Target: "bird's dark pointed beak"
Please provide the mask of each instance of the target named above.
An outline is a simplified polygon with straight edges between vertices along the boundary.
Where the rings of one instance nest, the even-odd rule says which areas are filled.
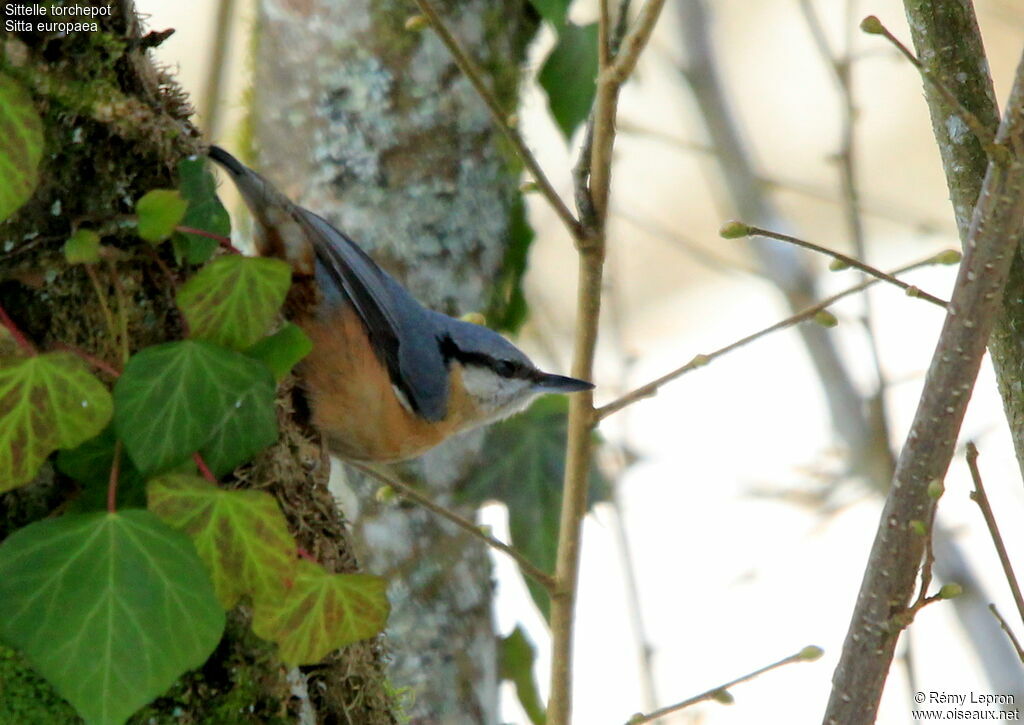
[[[542,393],[570,393],[593,389],[595,387],[592,383],[582,380],[570,377],[546,373],[541,373],[537,376],[535,385],[538,391]]]

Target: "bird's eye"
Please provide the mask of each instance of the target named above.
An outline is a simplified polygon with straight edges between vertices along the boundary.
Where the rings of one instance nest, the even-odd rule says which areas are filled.
[[[512,377],[517,367],[512,362],[505,360],[496,360],[494,363],[494,370],[499,376],[509,378],[507,377]]]

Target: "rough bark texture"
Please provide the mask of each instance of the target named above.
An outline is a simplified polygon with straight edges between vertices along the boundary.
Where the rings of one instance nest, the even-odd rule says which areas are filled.
[[[972,1],[905,0],[905,8],[916,54],[924,65],[937,75],[963,106],[994,134],[999,122],[997,102]],[[1024,388],[1019,380],[1024,366],[1024,258],[1018,253],[1011,269],[1001,313],[997,320],[988,344],[1019,464],[1024,474]],[[965,241],[973,209],[979,193],[988,161],[979,141],[931,84],[925,83],[924,89],[961,239]]]
[[[989,163],[970,225],[963,260],[915,417],[897,465],[893,487],[887,498],[842,653],[833,678],[833,688],[824,721],[828,725],[867,725],[874,720],[899,633],[913,620],[912,597],[924,549],[924,538],[914,532],[914,521],[931,524],[937,499],[929,494],[930,482],[943,479],[953,455],[957,438],[988,338],[1001,307],[1003,292],[1024,224],[1024,59],[1022,55],[1006,115],[999,129],[998,142],[1005,145],[1005,161]]]
[[[997,103],[973,6],[969,0],[938,2],[934,0],[906,0],[905,7],[916,55],[984,126],[994,134],[999,123]],[[993,691],[1022,694],[1020,663],[1006,636],[978,598],[983,591],[947,533],[938,529],[935,534],[936,570],[942,580],[962,583],[966,594],[953,602],[976,647]],[[1024,260],[1018,250],[1011,267],[1002,306],[987,344],[1019,463],[1024,474],[1024,390],[1020,383],[1024,362]],[[980,143],[930,83],[923,86],[961,240],[966,242],[971,217],[987,167],[987,158]]]
[[[502,143],[481,101],[432,31],[411,32],[403,28],[413,6],[399,0],[306,0],[265,0],[261,2],[254,82],[253,140],[257,167],[299,200],[350,234],[430,307],[455,315],[485,309],[490,287],[502,265],[515,201],[519,166]],[[389,578],[392,609],[388,632],[393,686],[412,690],[406,712],[414,723],[488,723],[496,721],[496,645],[491,616],[491,573],[487,553],[480,543],[418,508],[378,505],[371,485],[350,472],[339,492],[346,515],[352,519],[369,569]],[[536,30],[536,19],[526,0],[472,1],[440,5],[452,31],[489,74],[489,81],[510,114],[515,110],[524,49]],[[400,472],[425,483],[434,499],[451,507],[458,483],[477,460],[481,438],[473,434],[457,439]]]
[[[76,345],[119,367],[124,361],[104,322],[96,295],[82,267],[68,267],[60,249],[76,224],[102,231],[104,245],[122,250],[119,261],[94,266],[103,292],[115,300],[117,283],[123,290],[132,350],[181,336],[181,324],[173,302],[174,287],[188,271],[177,265],[165,244],[158,253],[116,222],[116,216],[133,213],[134,201],[151,188],[175,186],[174,170],[179,160],[200,150],[199,136],[188,120],[192,110],[171,78],[155,68],[139,45],[140,32],[131,0],[113,3],[113,17],[99,17],[101,32],[49,37],[29,33],[1,35],[0,70],[30,88],[45,125],[46,142],[41,181],[32,200],[0,227],[0,303],[42,351],[61,343]],[[273,649],[250,634],[245,609],[233,611],[224,640],[202,669],[184,676],[169,692],[132,718],[135,723],[265,723],[298,721],[384,725],[394,722],[377,642],[362,642],[333,655],[320,665],[289,672],[275,659]],[[280,442],[243,469],[232,484],[259,486],[276,494],[301,545],[333,571],[353,571],[356,565],[341,520],[326,489],[327,469],[314,434],[293,421],[291,391],[285,389],[279,400]],[[0,650],[0,722],[77,722],[69,707],[10,650]],[[75,494],[72,484],[47,465],[36,482],[0,497],[0,535],[53,513]]]

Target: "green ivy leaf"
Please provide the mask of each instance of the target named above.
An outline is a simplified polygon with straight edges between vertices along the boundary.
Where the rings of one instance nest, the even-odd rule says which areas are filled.
[[[597,50],[597,22],[580,27],[570,22],[560,29],[557,43],[541,69],[538,80],[548,97],[549,106],[556,122],[567,140],[571,138],[576,128],[586,120],[592,106],[596,90],[596,79],[598,71]]]
[[[549,22],[558,30],[565,24],[568,10],[572,0],[531,0],[531,3],[541,16],[545,20]]]
[[[257,636],[279,644],[279,657],[288,665],[311,664],[319,662],[330,652],[350,643],[374,636],[383,630],[389,610],[385,582],[381,577],[365,574],[330,574],[317,564],[299,559],[294,580],[284,597],[274,602],[254,601],[252,629]]]
[[[74,511],[97,511],[106,509],[110,473],[114,458],[116,439],[113,426],[109,424],[100,434],[84,442],[75,448],[60,451],[55,462],[59,470],[80,483],[82,487],[81,493],[71,504]],[[117,505],[122,508],[144,508],[146,503],[144,482],[143,478],[128,456],[121,453],[117,491]]]
[[[36,522],[14,533],[0,547],[0,638],[22,651],[38,670],[90,725],[120,725],[136,710],[168,689],[181,674],[202,664],[218,643],[226,621],[202,564],[187,537],[167,526],[148,511],[128,510],[119,512],[72,515]]]
[[[291,282],[291,269],[287,263],[276,259],[228,255],[215,259],[206,265],[180,288],[176,296],[177,303],[188,323],[190,336],[239,350],[249,347],[262,337],[275,319],[283,303]]]
[[[467,483],[461,496],[468,502],[477,503],[497,499],[504,503],[508,509],[511,544],[542,570],[553,571],[556,558],[559,520],[563,482],[568,403],[567,397],[551,395],[541,398],[526,412],[492,427],[488,432],[486,450],[494,452],[487,465],[479,469]],[[536,605],[545,617],[549,617],[549,600],[544,588],[527,577],[527,585]],[[591,464],[590,505],[607,497],[608,486]]]
[[[292,368],[312,350],[312,342],[300,327],[292,323],[286,323],[279,331],[256,342],[253,346],[246,350],[245,354],[264,363],[273,373],[276,380],[280,381]]]
[[[43,153],[44,139],[42,122],[34,107],[31,95],[18,82],[0,73],[0,221],[7,219],[30,198],[38,183],[38,169]]]
[[[221,475],[252,456],[276,438],[273,378],[266,366],[239,353],[202,341],[187,340],[158,345],[143,349],[129,360],[114,389],[116,430],[133,462],[145,476],[159,473],[185,461],[193,452],[200,451],[216,474]]]
[[[545,709],[540,698],[534,674],[534,664],[536,657],[536,649],[521,627],[517,625],[513,632],[500,640],[500,677],[513,683],[516,689],[518,699],[524,711],[534,725],[544,725],[546,718]]]
[[[182,195],[188,202],[188,209],[180,225],[216,234],[229,239],[231,232],[230,216],[216,195],[216,182],[214,177],[209,171],[204,158],[192,157],[181,161],[178,165],[179,187]],[[172,241],[179,259],[183,259],[191,264],[202,264],[212,255],[219,244],[216,240],[190,233],[175,232]]]
[[[136,202],[136,213],[138,217],[138,236],[152,244],[157,244],[168,238],[184,217],[188,204],[177,190],[169,189],[153,189],[148,192]]]
[[[72,448],[99,433],[110,420],[112,412],[112,400],[107,388],[91,374],[82,362],[68,353],[49,353],[32,357],[0,360],[0,493],[31,481],[47,457],[57,448]]]
[[[88,264],[97,263],[100,259],[100,236],[95,232],[88,229],[78,229],[65,243],[63,249],[67,264]]]
[[[284,596],[286,585],[295,575],[297,544],[289,532],[287,523],[275,499],[263,491],[222,489],[196,476],[181,474],[169,474],[150,481],[148,485],[149,509],[171,526],[188,534],[210,573],[218,599],[224,609],[231,609],[243,595],[250,595],[253,601],[278,601]]]

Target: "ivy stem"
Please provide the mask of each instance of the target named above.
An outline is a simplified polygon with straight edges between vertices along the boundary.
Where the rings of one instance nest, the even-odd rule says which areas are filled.
[[[204,237],[215,240],[224,248],[231,253],[241,255],[242,253],[239,249],[234,246],[229,238],[214,233],[188,226],[178,225],[175,229],[180,232]]]
[[[116,495],[119,478],[122,448],[122,444],[121,440],[116,440],[114,448],[113,457],[108,484],[107,499],[107,511],[110,513],[116,513]]]
[[[107,362],[96,356],[70,344],[61,342],[56,345],[57,349],[68,352],[78,357],[90,365],[114,378],[120,377],[121,372]]]
[[[212,472],[203,458],[198,452],[197,452],[193,454],[193,459],[204,479],[212,483],[217,483],[217,479]]]
[[[0,322],[10,333],[16,342],[23,351],[29,355],[33,356],[39,354],[34,346],[9,316],[4,308],[0,304]]]
[[[103,290],[93,264],[89,264],[83,265],[97,296],[102,313],[109,333],[112,339],[118,340],[118,329],[115,325],[114,319],[109,305],[108,296]]]
[[[296,547],[296,553],[299,558],[317,564],[319,563],[314,556],[302,547]]]

